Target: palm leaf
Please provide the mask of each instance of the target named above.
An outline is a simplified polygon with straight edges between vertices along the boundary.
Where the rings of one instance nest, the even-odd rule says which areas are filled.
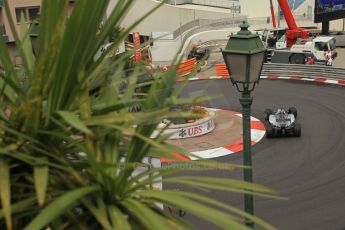
[[[45,207],[25,228],[25,230],[36,229],[40,229],[44,227],[57,217],[61,215],[68,210],[74,207],[78,204],[78,199],[79,199],[85,196],[98,190],[99,190],[99,187],[95,186],[88,186],[90,187],[86,187],[73,190],[74,191],[67,192],[62,196],[56,199]]]
[[[49,171],[49,167],[44,165],[38,165],[34,167],[34,179],[35,187],[37,195],[38,204],[41,206],[43,206],[45,202],[47,187],[48,187]]]
[[[192,187],[203,189],[220,190],[224,191],[241,193],[258,195],[259,196],[279,199],[284,199],[278,192],[272,189],[262,185],[250,183],[242,181],[231,179],[220,178],[206,177],[191,177],[186,176],[182,177],[177,177],[167,178],[163,181],[166,183],[181,184]]]
[[[16,203],[12,203],[11,206],[11,213],[12,215],[17,213],[22,212],[24,211],[33,209],[36,206],[34,206],[37,200],[35,197],[33,198],[30,197],[30,198],[22,200]],[[4,211],[2,210],[0,210],[0,219],[2,219],[5,215]]]
[[[4,215],[6,223],[7,229],[10,230],[12,229],[12,225],[11,206],[11,192],[10,173],[10,169],[7,160],[0,156],[0,195],[2,206],[2,208]]]
[[[70,96],[72,91],[77,91],[81,89],[74,86],[78,85],[78,81],[83,78],[78,70],[82,69],[91,61],[92,53],[89,52],[92,50],[92,45],[89,41],[94,39],[106,8],[107,1],[102,1],[95,5],[92,1],[78,1],[68,21],[68,25],[64,33],[64,36],[61,42],[60,52],[56,58],[56,67],[55,76],[52,82],[52,86],[49,93],[48,106],[48,112],[51,116],[53,114],[58,110],[62,110],[65,108],[69,108],[72,104],[72,99],[75,100],[76,98]],[[86,9],[90,9],[94,9],[91,12]],[[79,26],[84,24],[89,26]],[[78,34],[74,32],[78,30]],[[75,41],[72,43],[69,41]]]
[[[57,113],[63,118],[65,122],[66,122],[73,127],[87,134],[91,135],[92,133],[93,132],[89,129],[87,127],[75,114],[75,113],[64,111],[58,111]]]
[[[210,222],[219,227],[225,229],[238,229],[244,230],[248,228],[239,223],[239,220],[232,216],[228,214],[222,212],[215,209],[199,203],[180,195],[184,194],[180,192],[180,193],[173,191],[166,190],[162,191],[156,191],[152,190],[150,191],[137,192],[137,195],[142,196],[149,198],[153,198],[155,200],[164,204],[172,206],[179,207],[188,212],[192,213],[192,214]]]
[[[122,202],[122,203],[126,209],[130,212],[132,218],[133,218],[137,221],[147,229],[173,229],[170,227],[172,227],[168,221],[168,219],[163,217],[160,213],[154,211],[141,202],[134,199],[128,198]]]
[[[110,218],[110,219],[112,222],[113,229],[117,229],[130,230],[132,229],[128,220],[124,214],[124,213],[119,210],[115,205],[109,205],[107,207]]]
[[[92,214],[94,217],[98,222],[104,229],[112,229],[107,213],[104,212],[106,211],[99,208],[94,205],[93,205],[91,201],[87,199],[82,199],[82,202],[86,207]]]
[[[170,190],[156,191],[153,190],[149,191],[138,192],[137,194],[145,197],[150,198],[168,205],[179,207],[203,219],[208,221],[221,228],[226,229],[248,229],[247,227],[243,226],[242,221],[244,217],[249,219],[253,221],[257,224],[267,229],[271,230],[276,229],[272,226],[266,223],[260,219],[223,203],[207,197],[187,192],[177,191],[168,191]],[[230,211],[241,216],[241,218],[230,215],[222,212],[213,208],[206,206],[206,204],[210,205]],[[199,202],[203,202],[205,204],[200,204]]]

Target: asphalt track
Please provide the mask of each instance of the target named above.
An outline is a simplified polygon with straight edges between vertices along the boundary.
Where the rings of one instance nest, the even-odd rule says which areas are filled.
[[[266,185],[279,191],[290,199],[285,201],[262,198],[255,198],[255,214],[280,229],[293,230],[316,230],[320,229],[339,230],[345,229],[345,96],[345,87],[296,81],[278,80],[262,80],[253,93],[254,99],[252,107],[252,115],[263,120],[263,111],[267,108],[277,109],[279,107],[287,108],[294,105],[298,111],[298,121],[302,126],[302,135],[299,139],[294,137],[269,139],[265,138],[252,148],[253,159],[253,170],[254,182]],[[213,80],[209,81],[194,81],[189,83],[183,92],[183,96],[190,97],[202,95],[215,95],[222,93],[222,97],[211,100],[205,105],[209,107],[241,111],[240,105],[238,101],[239,94],[228,80]],[[243,196],[229,193],[211,191],[203,194],[229,204],[243,208]],[[214,170],[198,174],[201,175],[242,179],[242,171],[228,172]],[[200,229],[208,230],[217,228],[192,216],[188,213],[185,218],[194,224]],[[218,158],[217,161],[242,164],[242,152]],[[164,185],[166,189],[172,186]]]

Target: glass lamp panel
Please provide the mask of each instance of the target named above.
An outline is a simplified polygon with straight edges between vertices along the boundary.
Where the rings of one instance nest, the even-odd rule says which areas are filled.
[[[236,82],[245,82],[246,74],[247,63],[246,62],[246,56],[248,55],[232,54],[225,54],[225,61],[229,70],[230,74],[230,77]]]
[[[259,80],[261,73],[261,69],[263,64],[265,52],[261,52],[259,53],[258,53],[250,55],[250,69],[249,82],[255,82]]]

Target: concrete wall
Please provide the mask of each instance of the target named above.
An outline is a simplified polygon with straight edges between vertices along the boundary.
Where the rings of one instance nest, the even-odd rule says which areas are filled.
[[[155,63],[161,63],[170,64],[176,55],[177,52],[181,46],[181,42],[180,38],[175,40],[159,40],[154,42],[154,46],[150,47],[150,51],[152,55],[152,62]]]
[[[176,7],[171,5],[166,4],[161,7],[138,26],[132,31],[139,31],[143,35],[150,35],[151,32],[171,32],[177,29],[182,25],[193,20],[198,19],[219,19],[233,16],[228,9],[222,9],[215,12],[214,11],[189,8],[188,5],[184,5]],[[134,0],[134,3],[132,7],[128,12],[127,17],[121,22],[122,26],[127,27],[142,16],[147,12],[159,4],[159,2],[151,0]],[[111,0],[107,14],[108,16],[118,0]]]
[[[187,2],[184,0],[172,0],[169,2],[176,2],[176,4],[184,4]],[[191,1],[190,0],[190,2],[191,2]]]
[[[175,56],[177,52],[181,46],[181,41],[179,38],[174,40],[160,40],[155,42],[153,47],[151,47],[152,60],[155,65],[169,65]],[[179,55],[181,57],[186,58],[191,48],[192,44],[200,44],[208,41],[215,40],[228,40],[228,36],[232,33],[236,33],[241,29],[238,27],[234,27],[230,28],[210,31],[206,31],[198,33],[188,38],[184,44]],[[249,30],[253,31],[258,30],[263,28],[263,25],[252,25]]]
[[[259,17],[271,17],[270,8],[270,0],[239,0],[241,7],[241,14],[252,18]],[[277,0],[273,0],[273,3],[276,15],[277,15],[277,13],[278,5]]]
[[[270,0],[255,0],[255,5],[253,5],[253,0],[240,0],[241,8],[241,14],[247,16],[251,18],[262,17],[271,17],[270,6]],[[298,7],[293,13],[295,15],[303,15],[303,13],[305,13],[307,17],[308,10],[308,6],[312,6],[312,12],[314,8],[314,1],[316,0],[306,0],[303,4]],[[276,18],[278,14],[278,1],[276,0],[272,0],[272,1],[275,14]]]

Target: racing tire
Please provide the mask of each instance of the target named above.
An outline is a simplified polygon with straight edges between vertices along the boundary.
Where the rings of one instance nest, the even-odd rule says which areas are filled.
[[[293,114],[296,119],[297,117],[297,109],[294,107],[290,107],[288,110],[288,112]]]
[[[299,124],[295,124],[294,129],[294,136],[299,137],[301,136],[301,125]]]
[[[273,113],[271,109],[265,109],[264,114],[265,120],[269,121],[269,115],[271,115]]]
[[[305,64],[305,60],[306,58],[304,54],[292,54],[292,56],[290,58],[290,63],[293,64]]]
[[[269,124],[267,124],[266,127],[266,138],[270,138],[274,137],[274,132],[272,126]]]

